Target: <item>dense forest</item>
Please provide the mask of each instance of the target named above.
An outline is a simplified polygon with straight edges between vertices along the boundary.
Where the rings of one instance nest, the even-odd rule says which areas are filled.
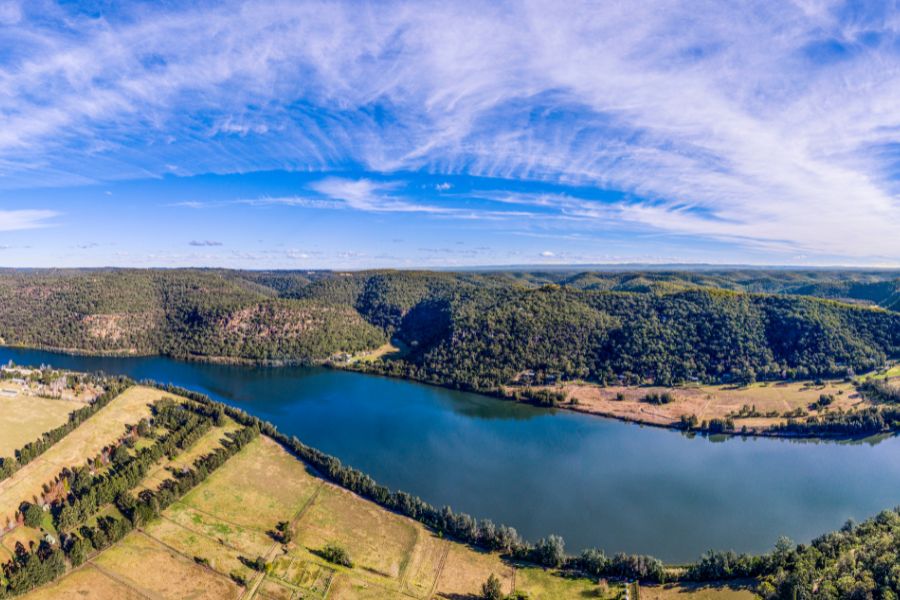
[[[763,271],[525,272],[327,272],[191,270],[0,270],[0,337],[3,343],[97,353],[165,354],[177,357],[220,357],[260,360],[348,362],[348,356],[374,349],[393,337],[409,350],[402,359],[355,364],[359,367],[487,392],[524,377],[537,383],[576,378],[607,382],[671,384],[686,381],[743,381],[847,375],[873,369],[900,355],[900,313],[896,312],[900,279],[892,272]]]

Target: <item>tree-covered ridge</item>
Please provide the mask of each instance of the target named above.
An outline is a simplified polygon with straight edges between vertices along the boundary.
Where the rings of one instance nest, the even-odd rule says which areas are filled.
[[[411,312],[396,335],[416,349],[408,359],[412,375],[443,383],[459,383],[478,389],[490,389],[512,381],[525,371],[567,379],[581,378],[606,383],[616,382],[670,384],[687,381],[776,379],[845,374],[873,369],[900,352],[900,315],[886,311],[856,307],[816,299],[734,293],[715,290],[694,290],[664,294],[646,294],[580,291],[550,286],[538,289],[476,290],[458,294],[444,303],[431,303],[428,317]],[[435,323],[440,335],[421,343],[422,321]]]
[[[174,356],[220,356],[264,360],[320,360],[340,351],[355,352],[379,346],[384,340],[384,333],[368,323],[351,307],[316,301],[279,299],[277,290],[225,272],[197,270],[90,270],[72,271],[7,272],[0,275],[0,337],[5,343],[99,353],[167,354]]]
[[[595,381],[668,384],[691,380],[722,381],[842,375],[871,369],[900,354],[900,314],[876,308],[873,303],[890,300],[894,273],[753,271],[711,272],[460,272],[255,272],[212,270],[108,270],[0,271],[0,337],[5,343],[93,352],[138,353],[272,360],[321,361],[341,353],[356,353],[375,348],[392,336],[410,346],[408,357],[377,368],[436,382],[489,391],[531,371],[539,378],[583,378]],[[796,295],[812,285],[823,295],[868,294],[869,306]]]

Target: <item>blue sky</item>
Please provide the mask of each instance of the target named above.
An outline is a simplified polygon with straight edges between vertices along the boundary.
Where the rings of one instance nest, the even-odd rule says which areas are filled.
[[[716,263],[900,266],[900,9],[889,2],[592,2],[151,2],[0,0],[0,266],[218,266],[254,268],[344,268],[583,263]]]

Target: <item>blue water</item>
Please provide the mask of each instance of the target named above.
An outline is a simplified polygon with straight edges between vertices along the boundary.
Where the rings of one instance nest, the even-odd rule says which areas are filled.
[[[406,490],[432,503],[512,526],[531,541],[553,532],[563,535],[571,552],[594,545],[606,550],[653,554],[668,561],[688,561],[710,548],[758,552],[769,550],[780,534],[802,542],[839,527],[849,518],[860,520],[900,503],[900,438],[892,437],[873,443],[819,443],[769,439],[692,439],[675,432],[562,411],[551,411],[399,380],[324,369],[292,367],[262,368],[183,362],[160,357],[116,358],[70,356],[40,351],[0,348],[0,361],[114,373],[172,383],[204,393],[278,425],[279,429],[360,469],[392,488]]]

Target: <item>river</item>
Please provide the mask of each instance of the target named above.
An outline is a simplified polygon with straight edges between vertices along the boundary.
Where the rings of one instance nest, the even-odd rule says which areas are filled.
[[[0,348],[0,361],[28,365],[48,364],[72,370],[105,372],[175,384],[201,392],[276,424],[279,428],[373,476],[380,483],[418,495],[431,503],[510,525],[531,541],[553,532],[563,535],[570,553],[592,545],[611,552],[647,553],[672,562],[690,561],[709,548],[766,552],[782,534],[802,543],[840,526],[849,518],[860,520],[900,503],[900,437],[853,443],[817,442],[764,438],[691,438],[674,431],[636,425],[565,411],[543,409],[411,382],[321,368],[232,366],[179,361],[161,357],[120,358],[73,356],[34,350]]]

